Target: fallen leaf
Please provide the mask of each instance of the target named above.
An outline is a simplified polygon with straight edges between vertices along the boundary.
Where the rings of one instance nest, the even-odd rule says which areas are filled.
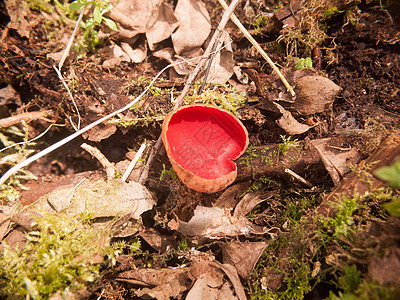
[[[21,107],[22,103],[19,95],[11,85],[7,85],[7,86],[1,89],[0,90],[0,106],[6,105],[9,104],[15,104]]]
[[[220,245],[222,250],[223,260],[224,264],[234,265],[239,275],[242,279],[247,281],[254,269],[259,259],[269,243],[263,242],[231,242],[233,243],[222,244]]]
[[[163,2],[157,4],[153,9],[151,16],[148,21],[146,31],[146,36],[149,46],[150,50],[155,50],[155,44],[160,42],[170,37],[179,24],[177,19],[174,14],[173,10],[168,4],[163,1]]]
[[[143,238],[151,247],[160,253],[165,253],[168,249],[175,248],[176,244],[177,244],[175,236],[168,236],[162,235],[156,230],[152,228],[147,228],[139,233],[139,236]]]
[[[207,273],[201,274],[199,278],[195,282],[193,286],[186,296],[186,300],[210,299],[217,299],[218,294],[220,286],[222,286],[223,282],[223,274],[215,272],[209,272]],[[233,297],[229,299],[234,299]]]
[[[236,218],[231,215],[229,210],[218,208],[220,207],[209,207],[197,206],[194,211],[194,216],[187,222],[179,221],[179,227],[177,231],[185,235],[190,236],[205,237],[213,239],[229,236],[247,235],[251,232],[253,225],[244,217]]]
[[[276,123],[289,134],[292,135],[301,134],[307,131],[313,127],[315,126],[309,126],[305,124],[299,123],[292,115],[289,111],[285,110],[282,106],[275,102],[273,102],[273,103],[278,109],[282,115],[277,121],[276,119]]]
[[[260,203],[269,199],[275,195],[278,191],[278,190],[267,191],[261,190],[260,191],[252,192],[246,194],[242,199],[236,206],[233,215],[233,217],[239,218],[243,216],[244,217],[256,206]]]
[[[223,84],[233,75],[234,71],[233,69],[234,65],[233,52],[231,44],[231,40],[227,31],[223,31],[218,44],[217,49],[219,49],[224,46],[227,46],[217,52],[217,53],[214,57],[210,70],[208,77],[208,81],[215,84]]]
[[[30,12],[29,5],[28,7],[28,2],[24,1],[9,0],[5,0],[4,3],[6,7],[8,15],[11,19],[7,26],[8,27],[16,30],[21,37],[29,38],[30,33],[28,26],[28,22],[26,18]]]
[[[312,76],[305,76],[298,79],[297,82],[295,91],[297,96],[296,100],[293,104],[294,109],[301,113],[305,115],[323,112],[329,108],[332,104],[342,88],[337,85],[327,77],[314,75]]]
[[[135,63],[139,63],[145,60],[145,59],[147,55],[147,49],[145,41],[143,40],[141,44],[136,48],[134,49],[127,43],[121,43],[121,47],[124,52],[129,58],[131,62]]]
[[[350,148],[346,150],[336,147],[330,146],[332,139],[328,138],[324,139],[312,140],[311,143],[317,150],[320,155],[321,159],[330,175],[331,179],[336,186],[340,181],[346,174],[350,172],[349,163],[357,164],[361,160],[361,156],[358,151],[354,148]]]
[[[139,219],[140,215],[144,212],[151,209],[155,205],[155,201],[147,189],[139,183],[133,182],[126,183],[118,180],[110,181],[101,180],[93,182],[86,180],[79,185],[72,187],[67,187],[55,190],[40,198],[34,203],[25,207],[25,211],[33,210],[64,214],[72,216],[79,215],[79,213],[86,212],[92,213],[94,218],[122,216],[130,212],[133,219]]]
[[[145,288],[139,289],[135,291],[136,296],[141,298],[145,298],[145,296],[153,298],[155,298],[158,300],[169,300],[169,299],[178,297],[180,294],[187,290],[187,286],[183,285],[180,281],[179,279],[174,278],[169,282],[165,284],[159,285],[153,288]]]
[[[186,52],[189,52],[202,46],[210,33],[211,29],[210,17],[206,8],[203,2],[199,0],[179,0],[175,9],[175,15],[179,22],[179,27],[172,35],[173,46],[176,53],[180,55]]]
[[[108,16],[117,23],[121,26],[129,30],[132,37],[140,33],[145,33],[148,26],[148,23],[153,13],[153,8],[157,7],[162,0],[122,0],[120,1],[114,1],[110,4],[113,4],[113,8],[109,11]]]

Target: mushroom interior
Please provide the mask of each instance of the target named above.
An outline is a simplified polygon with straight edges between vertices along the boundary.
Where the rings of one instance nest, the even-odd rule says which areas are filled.
[[[168,126],[166,134],[170,157],[185,169],[205,179],[215,179],[236,170],[236,164],[231,161],[240,156],[245,150],[247,138],[246,132],[241,123],[235,117],[228,113],[215,107],[205,106],[189,106],[176,111],[171,117]]]

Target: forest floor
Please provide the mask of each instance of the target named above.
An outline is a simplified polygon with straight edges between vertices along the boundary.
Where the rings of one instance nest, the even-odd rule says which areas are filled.
[[[211,104],[230,111],[248,129],[249,145],[237,162],[237,178],[230,186],[215,193],[201,193],[187,187],[177,176],[163,147],[151,162],[148,177],[141,175],[162,132],[163,121],[174,106],[199,59],[170,67],[152,84],[152,80],[167,64],[202,55],[225,11],[217,1],[150,1],[146,4],[131,0],[135,10],[114,1],[113,8],[105,6],[109,1],[92,1],[83,14],[83,24],[64,63],[57,69],[80,12],[90,1],[78,0],[72,5],[66,1],[7,1],[0,2],[0,174],[95,121],[137,100],[135,104],[12,174],[1,186],[0,237],[0,296],[65,299],[133,299],[146,298],[169,299],[400,299],[400,192],[400,5],[393,1],[343,0],[241,1],[233,13],[278,67],[297,95],[293,98],[274,70],[231,20],[227,24],[220,44],[225,46],[216,54],[204,91],[198,96],[204,72],[199,75],[183,100],[183,104]],[[126,182],[120,179],[144,142],[147,146]],[[82,149],[82,143],[90,144],[92,153]],[[143,97],[137,97],[149,87]]]

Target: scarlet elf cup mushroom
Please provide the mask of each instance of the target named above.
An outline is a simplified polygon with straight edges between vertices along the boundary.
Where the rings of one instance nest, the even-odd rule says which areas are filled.
[[[234,160],[240,157],[246,149],[249,143],[247,130],[238,118],[228,111],[212,105],[196,104],[178,108],[170,113],[168,115],[164,121],[162,131],[162,138],[167,154],[172,165],[179,178],[190,188],[200,192],[213,193],[221,190],[233,183],[237,176],[237,168]]]

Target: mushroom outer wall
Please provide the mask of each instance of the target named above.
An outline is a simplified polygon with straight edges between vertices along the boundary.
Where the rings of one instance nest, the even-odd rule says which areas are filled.
[[[162,138],[167,154],[174,169],[178,176],[188,187],[200,192],[209,193],[213,193],[222,190],[233,183],[237,176],[237,170],[236,165],[233,161],[242,155],[246,149],[249,143],[247,130],[238,118],[231,113],[225,110],[212,105],[196,104],[181,107],[171,112],[164,121],[162,131]]]

